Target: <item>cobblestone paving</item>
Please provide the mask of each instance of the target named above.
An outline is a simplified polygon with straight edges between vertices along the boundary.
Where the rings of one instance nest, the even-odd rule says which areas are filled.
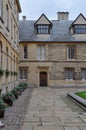
[[[0,128],[2,130],[21,130],[21,125],[23,124],[25,115],[27,110],[28,105],[30,101],[32,90],[30,89],[26,89],[18,99],[14,101],[13,106],[6,109],[5,115],[4,119],[1,120],[5,123],[5,127],[4,128]]]
[[[77,105],[73,103],[68,101],[68,100],[65,101],[66,94],[69,92],[74,92],[84,90],[86,91],[86,88],[81,88],[83,89],[77,88],[56,88],[58,89],[50,88],[35,88],[33,91],[29,106],[25,117],[24,122],[22,126],[22,130],[86,130],[86,112],[84,111]]]

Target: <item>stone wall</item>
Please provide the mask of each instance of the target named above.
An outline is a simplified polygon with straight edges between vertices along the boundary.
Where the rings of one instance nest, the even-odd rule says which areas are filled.
[[[86,68],[86,44],[84,43],[72,43],[75,44],[76,46],[76,59],[72,60],[68,60],[67,57],[67,45],[70,45],[71,43],[47,43],[45,44],[46,48],[46,60],[44,61],[37,61],[37,45],[43,43],[27,43],[28,49],[28,57],[25,61],[21,55],[20,56],[20,62],[19,67],[25,67],[25,66],[29,68],[28,77],[27,82],[30,84],[36,84],[34,85],[39,86],[40,78],[40,72],[45,71],[43,72],[47,72],[48,78],[48,86],[58,84],[85,84],[86,82],[81,80],[81,68]],[[74,74],[75,79],[72,81],[66,81],[65,78],[65,68],[71,68],[69,67],[74,68],[75,73]],[[26,44],[22,43],[20,44],[20,48],[24,48],[22,47]]]

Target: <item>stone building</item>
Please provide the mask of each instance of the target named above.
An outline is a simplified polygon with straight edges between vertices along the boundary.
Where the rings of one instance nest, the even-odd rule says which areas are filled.
[[[19,51],[18,49],[19,43],[18,39],[19,41],[18,35],[19,37],[19,29],[18,25],[19,21],[19,13],[21,12],[21,8],[20,5],[19,0],[0,0],[0,92],[4,93],[11,90],[18,82],[18,75],[17,77],[18,69],[18,64]]]
[[[86,18],[81,14],[73,21],[69,20],[69,13],[67,12],[58,12],[57,17],[59,18],[56,20],[49,20],[43,13],[36,21],[34,20],[26,20],[26,17],[24,16],[19,25],[20,32],[19,41],[20,39],[19,48],[20,57],[19,60],[19,76],[20,80],[26,81],[30,84],[34,84],[36,86],[68,86],[77,85],[81,86],[86,84]]]

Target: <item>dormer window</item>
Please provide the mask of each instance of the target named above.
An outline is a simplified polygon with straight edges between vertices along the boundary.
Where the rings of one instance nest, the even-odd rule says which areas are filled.
[[[51,21],[44,15],[46,14],[42,14],[39,18],[34,24],[35,33],[38,34],[44,34],[44,35],[49,34],[51,33],[52,25]],[[41,37],[42,35],[40,35]],[[38,35],[38,36],[39,36],[39,35]]]
[[[38,25],[37,28],[37,34],[50,34],[50,29],[49,25]]]
[[[77,34],[86,34],[86,25],[75,25],[74,28],[74,33]]]

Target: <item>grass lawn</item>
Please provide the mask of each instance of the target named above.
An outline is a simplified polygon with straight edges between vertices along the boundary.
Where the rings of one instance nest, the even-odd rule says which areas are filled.
[[[84,91],[75,93],[77,95],[85,99],[86,99],[86,91]]]

